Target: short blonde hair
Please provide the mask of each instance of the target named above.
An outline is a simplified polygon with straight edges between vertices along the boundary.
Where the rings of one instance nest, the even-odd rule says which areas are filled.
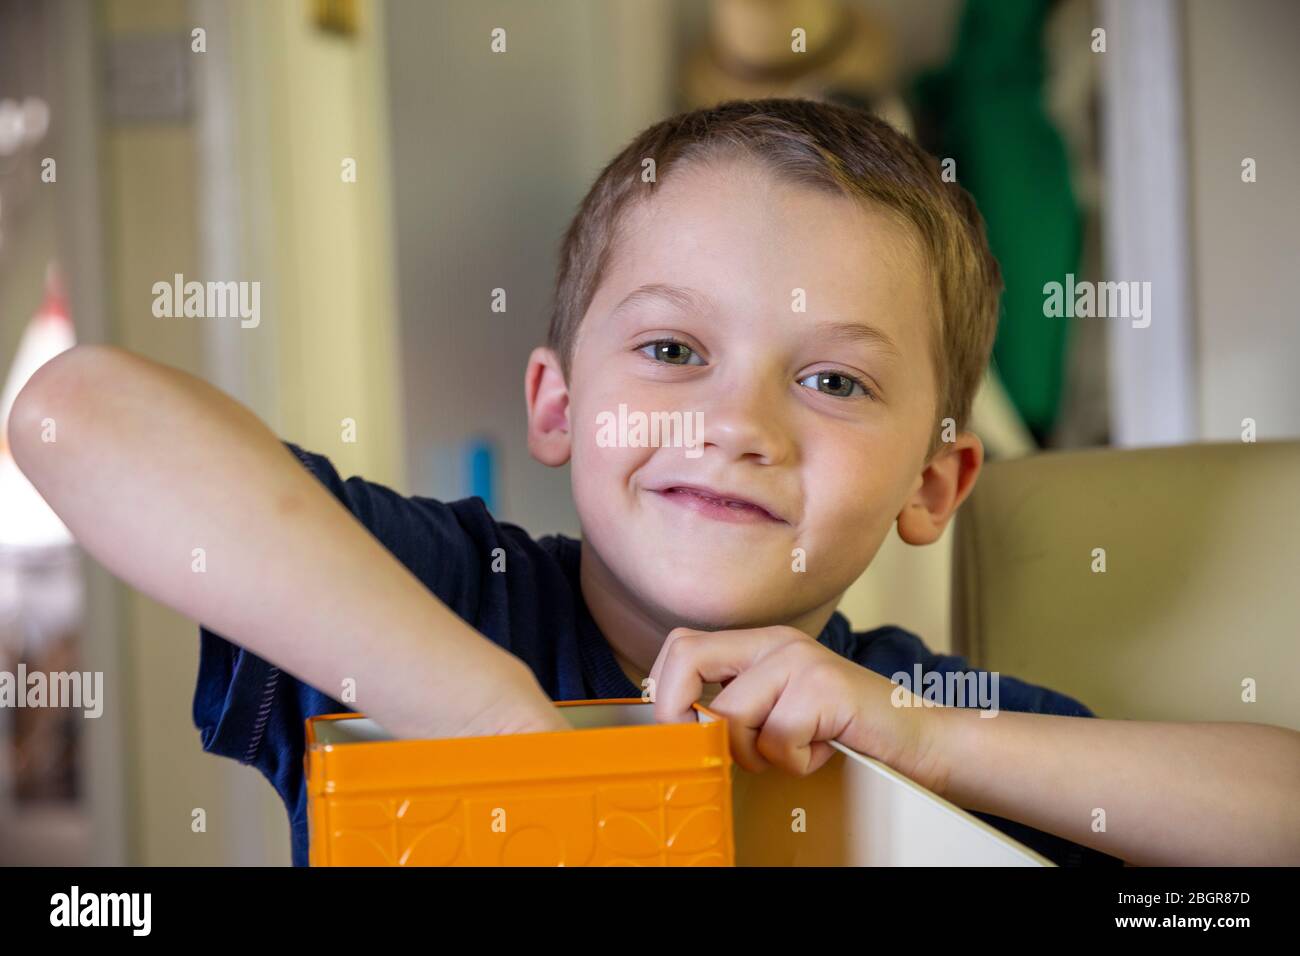
[[[915,230],[933,273],[937,334],[931,336],[933,363],[938,384],[938,414],[927,458],[939,447],[942,419],[953,418],[959,431],[967,426],[974,397],[991,356],[1003,284],[1000,269],[988,246],[983,220],[971,196],[955,182],[945,181],[938,161],[893,127],[863,110],[807,99],[772,98],[731,101],[664,119],[639,134],[602,170],[580,205],[562,240],[548,340],[568,378],[580,324],[616,252],[625,215],[632,204],[649,200],[676,165],[735,157],[754,158],[781,180],[857,199],[892,212]],[[655,181],[644,181],[644,160],[654,159]]]

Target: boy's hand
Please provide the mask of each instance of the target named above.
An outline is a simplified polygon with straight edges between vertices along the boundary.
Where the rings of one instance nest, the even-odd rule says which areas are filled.
[[[744,769],[757,772],[774,765],[792,774],[805,775],[819,769],[832,755],[831,739],[877,759],[933,790],[939,783],[939,770],[926,759],[932,748],[933,721],[928,708],[894,706],[893,694],[910,692],[883,677],[844,658],[792,627],[776,626],[753,629],[709,632],[678,628],[670,632],[651,671],[656,720],[663,722],[694,721],[691,705],[698,700],[705,683],[721,683],[724,689],[706,706],[728,719],[733,759]]]
[[[421,737],[457,736],[462,737],[565,731],[574,729],[561,715],[559,710],[542,689],[533,673],[523,662],[511,657],[507,659],[503,657],[501,666],[490,674],[483,674],[480,683],[484,693],[490,695],[484,708],[467,721],[448,725],[445,720],[437,722],[431,729],[421,728],[408,736]]]
[[[462,682],[462,696],[455,709],[431,708],[426,700],[414,709],[391,712],[377,722],[390,734],[401,739],[432,739],[566,731],[573,729],[541,687],[533,673],[524,662],[482,639],[484,645],[470,664],[475,680]]]

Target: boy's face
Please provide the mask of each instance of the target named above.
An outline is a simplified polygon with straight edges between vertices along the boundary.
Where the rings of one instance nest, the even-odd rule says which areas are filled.
[[[935,427],[937,385],[930,357],[932,307],[923,257],[907,227],[849,200],[778,182],[758,166],[730,164],[674,170],[653,201],[631,211],[626,237],[582,321],[567,386],[553,365],[530,383],[531,444],[540,459],[558,464],[557,442],[572,461],[572,487],[589,553],[646,613],[658,619],[707,629],[794,622],[832,606],[869,563],[894,521],[915,508],[940,531],[954,502],[931,500],[925,457]],[[681,420],[703,423],[696,447],[608,447],[622,404],[628,413],[681,412]],[[650,291],[624,301],[636,289],[667,286],[685,291],[675,297]]]

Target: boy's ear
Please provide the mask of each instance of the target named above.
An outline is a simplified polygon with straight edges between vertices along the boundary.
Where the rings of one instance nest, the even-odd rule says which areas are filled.
[[[970,493],[983,464],[984,452],[981,440],[973,432],[961,432],[955,441],[941,445],[917,480],[914,490],[896,519],[899,536],[909,544],[918,545],[931,544],[939,538],[958,507]]]
[[[530,453],[537,461],[552,467],[561,466],[569,460],[571,453],[571,437],[568,412],[569,398],[567,386],[558,358],[549,347],[536,347],[531,354],[525,375],[525,393],[528,417],[528,445]]]

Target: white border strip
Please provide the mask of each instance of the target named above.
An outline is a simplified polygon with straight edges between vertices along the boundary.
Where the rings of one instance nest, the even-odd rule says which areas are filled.
[[[1124,320],[1109,320],[1111,444],[1123,447],[1194,442],[1198,435],[1195,368],[1195,335],[1189,266],[1187,141],[1184,119],[1181,14],[1174,0],[1102,0],[1099,8],[1108,46],[1102,57],[1105,270],[1108,281],[1151,281],[1150,327],[1136,328]]]

